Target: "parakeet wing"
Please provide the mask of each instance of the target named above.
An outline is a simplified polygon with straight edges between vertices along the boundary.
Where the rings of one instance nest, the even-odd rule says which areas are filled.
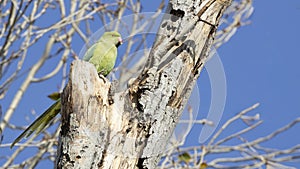
[[[96,45],[96,43],[94,44],[89,48],[88,49],[85,54],[83,58],[83,60],[88,62],[92,56],[93,56]]]

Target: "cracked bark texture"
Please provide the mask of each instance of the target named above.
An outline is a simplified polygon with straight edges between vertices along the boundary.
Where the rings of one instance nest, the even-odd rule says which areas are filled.
[[[62,130],[60,136],[56,168],[140,168],[151,169],[156,167],[167,143],[179,119],[196,81],[206,61],[218,23],[226,7],[230,4],[232,0],[179,0],[170,1],[156,38],[144,69],[140,75],[128,85],[128,89],[119,93],[115,93],[113,84],[103,77],[99,78],[93,65],[82,61],[74,61],[71,67],[69,82],[64,91],[62,97]]]

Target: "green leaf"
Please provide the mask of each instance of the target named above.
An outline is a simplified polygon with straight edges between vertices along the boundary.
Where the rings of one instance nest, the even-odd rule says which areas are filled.
[[[185,163],[189,163],[189,162],[191,159],[191,157],[188,152],[183,152],[185,153],[180,154],[178,157],[179,160],[185,162]]]

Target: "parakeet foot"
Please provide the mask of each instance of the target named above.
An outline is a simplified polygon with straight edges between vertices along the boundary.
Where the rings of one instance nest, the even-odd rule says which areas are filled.
[[[99,78],[103,80],[103,81],[105,84],[107,80],[109,80],[102,75],[103,74],[98,73]]]

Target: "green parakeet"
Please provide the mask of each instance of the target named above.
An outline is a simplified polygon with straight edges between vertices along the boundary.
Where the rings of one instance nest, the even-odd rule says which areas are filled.
[[[88,49],[83,58],[83,60],[92,63],[96,67],[98,74],[101,74],[105,76],[109,74],[112,70],[115,64],[117,56],[117,47],[122,44],[122,39],[120,33],[115,31],[110,32],[105,32],[99,40],[93,45]],[[46,127],[54,118],[61,110],[61,103],[60,98],[52,105],[39,117],[21,134],[17,137],[11,145],[11,148],[17,143],[24,137],[28,137],[35,131],[37,135],[46,128]]]

